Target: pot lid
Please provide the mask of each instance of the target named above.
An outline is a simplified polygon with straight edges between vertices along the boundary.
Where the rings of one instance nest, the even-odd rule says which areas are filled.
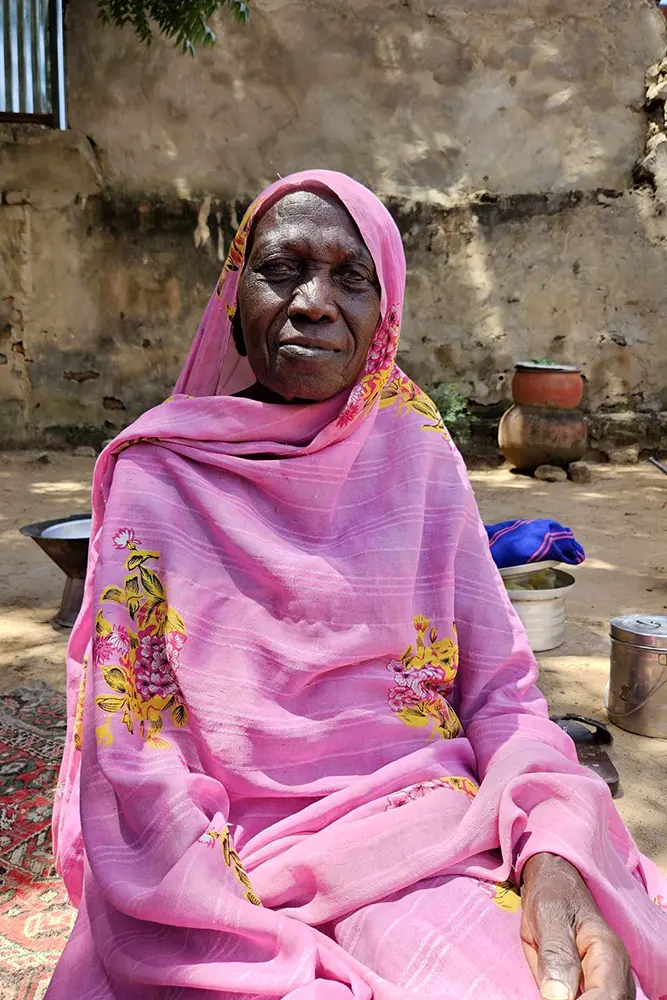
[[[543,371],[561,373],[580,373],[581,369],[577,366],[556,364],[547,364],[531,361],[522,361],[515,364],[515,371]]]
[[[509,567],[505,567],[499,570],[500,574],[503,579],[509,579],[517,577],[528,577],[545,570],[551,569],[560,565],[560,562],[556,560],[548,560],[538,562]]]
[[[652,647],[667,648],[667,616],[633,614],[613,618],[610,627],[612,638],[637,645]]]

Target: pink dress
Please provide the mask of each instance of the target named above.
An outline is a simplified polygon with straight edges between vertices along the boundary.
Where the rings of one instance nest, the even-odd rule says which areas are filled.
[[[93,537],[85,602],[68,649],[70,728],[55,817],[57,862],[80,914],[47,993],[47,1000],[216,1000],[264,997],[294,1000],[536,1000],[538,992],[520,948],[518,880],[526,859],[545,850],[565,857],[581,871],[603,915],[628,946],[641,997],[667,998],[667,885],[656,868],[639,854],[602,781],[578,765],[571,740],[548,720],[545,702],[535,686],[536,664],[492,561],[463,465],[431,401],[395,365],[406,270],[400,236],[387,212],[369,191],[339,174],[315,172],[284,179],[260,196],[244,219],[173,398],[143,416],[102,453],[95,472]],[[375,261],[382,288],[381,319],[363,376],[348,395],[314,405],[278,406],[230,395],[254,381],[229,332],[248,229],[258,207],[306,183],[328,187],[349,208]]]

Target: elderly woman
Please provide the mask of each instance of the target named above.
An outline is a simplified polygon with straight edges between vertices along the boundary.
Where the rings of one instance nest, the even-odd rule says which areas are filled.
[[[93,534],[86,599],[69,647],[70,731],[56,814],[57,862],[80,914],[46,996],[51,1000],[212,1000],[266,997],[294,1000],[573,999],[581,988],[589,1000],[667,997],[667,887],[658,872],[636,849],[601,780],[579,766],[569,737],[549,722],[528,643],[495,570],[464,467],[431,400],[395,366],[406,269],[400,236],[388,212],[369,191],[340,174],[317,171],[282,179],[255,200],[241,226],[173,397],[139,419],[102,454],[95,473]]]

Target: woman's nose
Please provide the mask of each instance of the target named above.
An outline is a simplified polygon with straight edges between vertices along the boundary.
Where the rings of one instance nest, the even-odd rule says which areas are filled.
[[[299,284],[294,291],[287,313],[289,318],[293,319],[302,316],[313,322],[327,321],[332,322],[338,318],[338,309],[334,300],[333,287],[330,277],[323,274],[312,274]]]

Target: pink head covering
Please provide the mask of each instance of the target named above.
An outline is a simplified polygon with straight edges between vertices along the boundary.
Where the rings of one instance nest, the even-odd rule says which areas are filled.
[[[341,428],[349,423],[378,396],[391,371],[397,349],[405,285],[405,260],[400,233],[386,208],[372,192],[347,176],[333,171],[313,170],[291,175],[274,183],[256,198],[247,211],[235,237],[215,292],[211,298],[175,388],[175,393],[193,396],[230,395],[250,386],[255,380],[247,359],[238,354],[230,326],[236,309],[238,284],[244,265],[248,238],[253,226],[267,209],[286,195],[294,191],[323,189],[334,194],[346,208],[354,220],[374,261],[381,288],[381,319],[359,383],[354,389],[342,414]]]

